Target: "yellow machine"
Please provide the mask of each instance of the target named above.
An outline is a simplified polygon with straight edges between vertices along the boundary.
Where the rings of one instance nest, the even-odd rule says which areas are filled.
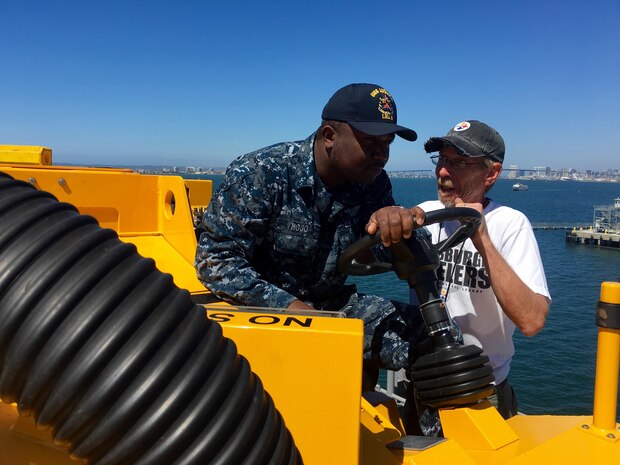
[[[620,432],[616,409],[620,360],[620,282],[603,282],[597,312],[599,334],[593,416],[518,415],[506,421],[485,401],[461,407],[439,409],[445,438],[406,437],[395,401],[378,393],[361,394],[363,322],[328,312],[292,312],[281,309],[237,308],[218,301],[198,282],[193,265],[196,243],[193,217],[206,207],[212,192],[211,182],[171,176],[145,175],[122,169],[52,166],[52,151],[43,147],[0,146],[0,318],[0,395],[0,465],[56,465],[76,463],[110,464],[183,463],[304,463],[308,465],[553,464],[620,464]],[[229,338],[256,376],[248,374],[255,398],[272,399],[276,410],[260,406],[253,400],[238,406],[225,401],[236,394],[237,384],[225,392],[222,402],[212,401],[218,415],[209,415],[187,443],[200,452],[180,452],[175,457],[163,447],[175,440],[182,444],[189,420],[175,421],[155,440],[145,440],[141,430],[161,419],[137,412],[141,406],[140,392],[154,401],[183,382],[170,352],[186,354],[181,360],[198,357],[199,349],[182,348],[182,333],[201,340],[202,324],[208,332],[223,330],[222,350],[232,351]],[[169,293],[158,299],[152,292],[141,298],[145,321],[151,319],[150,308],[161,308],[169,299],[172,306],[185,306],[189,294],[195,307],[160,341],[153,336],[149,343],[117,336],[122,330],[110,323],[110,337],[75,342],[44,330],[77,293],[84,282],[83,300],[91,300],[68,334],[72,335],[91,324],[93,339],[109,320],[90,322],[98,313],[92,289],[101,289],[101,298],[111,302],[117,287],[125,286],[133,299],[132,273],[122,278],[113,272],[118,261],[130,263],[154,280],[165,282],[125,245],[133,244],[140,256],[151,258],[158,271],[171,275],[174,284],[165,283]],[[260,455],[244,421],[251,417],[275,417],[281,439],[290,434],[285,453],[271,446]],[[58,232],[67,247],[43,242],[55,232],[37,218],[52,215],[88,231],[86,239],[74,232]],[[85,247],[91,236],[100,241],[89,260],[111,271],[100,280],[90,276],[90,269],[61,264],[86,261],[73,248]],[[120,354],[131,344],[138,348],[114,370],[98,359],[116,337]],[[220,382],[207,378],[192,397],[192,408],[178,407],[188,419],[206,401],[201,394]],[[218,430],[230,415],[243,419],[226,430]],[[32,268],[30,279],[19,272],[6,279],[17,266]],[[28,260],[18,247],[39,247]],[[75,389],[75,396],[62,396],[65,386],[89,386]],[[137,378],[124,378],[130,366],[137,366]],[[162,412],[178,398],[172,396],[158,408]],[[119,411],[127,411],[133,420],[121,422]],[[109,438],[94,434],[105,428],[113,432]],[[119,297],[120,308],[132,311],[132,307]],[[98,405],[76,397],[101,398]],[[115,310],[120,321],[132,312]],[[94,216],[101,228],[85,219],[83,215]],[[171,318],[164,308],[156,318]],[[121,241],[111,236],[103,228],[114,230]],[[87,346],[93,346],[94,355],[84,355]],[[255,436],[263,439],[270,434],[258,431]],[[55,367],[66,377],[56,378]],[[64,404],[76,410],[66,414]],[[103,281],[117,284],[105,289]],[[55,360],[56,351],[67,355]],[[265,459],[269,452],[280,458]],[[334,363],[333,354],[338,353],[339,363]],[[141,358],[148,350],[154,356]],[[63,203],[75,206],[76,213]]]

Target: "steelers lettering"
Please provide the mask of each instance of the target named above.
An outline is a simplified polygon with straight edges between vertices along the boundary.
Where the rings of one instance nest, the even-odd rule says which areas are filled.
[[[440,267],[437,272],[439,280],[443,282],[450,282],[456,285],[469,288],[471,290],[488,289],[491,285],[487,270],[483,262],[482,258],[478,252],[463,251],[453,248],[443,252],[440,257]]]

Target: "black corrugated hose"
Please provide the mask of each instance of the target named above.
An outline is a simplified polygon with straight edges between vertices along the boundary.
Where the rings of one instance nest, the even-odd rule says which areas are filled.
[[[302,464],[301,457],[273,401],[232,341],[222,336],[221,325],[206,318],[204,308],[194,305],[187,291],[177,288],[169,275],[158,272],[152,260],[141,257],[133,245],[121,242],[114,231],[101,228],[94,218],[79,214],[73,205],[59,202],[51,195],[0,172],[0,396],[4,402],[16,402],[20,413],[33,416],[39,428],[50,429],[55,442],[65,446],[74,457],[95,465],[169,465],[208,464],[253,465]]]

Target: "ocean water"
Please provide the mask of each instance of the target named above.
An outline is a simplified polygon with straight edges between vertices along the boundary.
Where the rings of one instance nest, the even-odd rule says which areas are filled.
[[[592,414],[597,337],[597,328],[595,324],[595,307],[599,298],[601,282],[620,280],[620,250],[608,250],[565,243],[565,230],[540,229],[535,232],[544,266],[550,292],[553,300],[545,327],[537,336],[526,338],[516,331],[514,340],[516,352],[512,365],[510,379],[517,393],[520,411],[529,414],[552,414],[585,415]],[[490,193],[490,197],[525,213],[534,226],[548,224],[583,226],[592,224],[594,205],[611,205],[614,198],[620,197],[620,184],[591,182],[528,180],[529,191],[512,191],[513,180],[501,179]],[[398,204],[412,206],[423,201],[437,198],[434,178],[416,179],[392,179],[394,195]],[[372,293],[395,299],[408,300],[408,286],[391,272],[379,276],[350,278],[361,292]],[[221,180],[222,176],[210,176],[216,186]]]

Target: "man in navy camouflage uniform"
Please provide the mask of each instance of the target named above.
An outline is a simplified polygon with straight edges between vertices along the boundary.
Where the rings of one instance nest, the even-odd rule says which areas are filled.
[[[337,269],[337,259],[342,252],[365,233],[365,226],[371,217],[379,228],[411,229],[416,211],[395,206],[390,181],[384,169],[389,157],[389,147],[396,135],[412,142],[418,137],[413,130],[397,125],[396,104],[386,89],[374,84],[350,84],[337,91],[324,108],[320,128],[305,140],[278,144],[241,156],[232,162],[219,189],[214,195],[203,219],[204,232],[199,241],[195,263],[199,279],[218,297],[236,305],[342,311],[349,317],[363,319],[365,323],[364,351],[365,367],[375,374],[378,367],[396,370],[408,366],[428,337],[418,307],[356,292],[355,285],[345,285],[347,276]],[[367,380],[365,388],[374,387],[374,382]]]

